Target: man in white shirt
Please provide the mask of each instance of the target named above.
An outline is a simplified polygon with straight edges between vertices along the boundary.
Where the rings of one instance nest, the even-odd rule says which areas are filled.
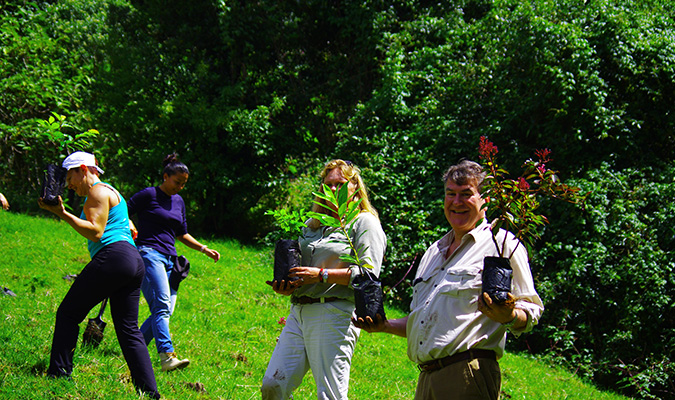
[[[428,248],[421,261],[413,285],[413,297],[408,316],[400,319],[383,321],[378,317],[377,321],[359,319],[352,321],[356,326],[370,332],[385,332],[408,338],[408,357],[418,365],[421,370],[415,396],[415,400],[440,399],[498,399],[501,388],[501,374],[497,360],[503,356],[507,329],[517,335],[531,330],[541,316],[544,306],[535,290],[525,247],[509,232],[500,229],[494,242],[490,226],[486,219],[480,190],[485,174],[479,164],[465,160],[447,170],[444,176],[445,188],[444,213],[453,230]],[[482,292],[483,258],[490,256],[498,256],[497,243],[504,245],[503,254],[509,255],[515,249],[510,259],[512,270],[512,289],[507,302],[503,304],[494,303],[488,294]]]

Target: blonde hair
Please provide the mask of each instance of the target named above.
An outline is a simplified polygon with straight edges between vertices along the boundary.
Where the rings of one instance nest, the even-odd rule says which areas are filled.
[[[340,168],[343,177],[353,184],[358,191],[354,194],[354,200],[362,199],[359,205],[360,212],[368,212],[379,218],[378,213],[369,200],[368,192],[365,184],[361,176],[360,169],[350,161],[335,159],[326,163],[320,175],[321,184],[330,171],[336,168]],[[312,211],[321,213],[325,213],[329,208],[313,203]],[[319,220],[312,218],[307,225],[312,229],[316,229],[321,225]],[[315,197],[315,201],[326,204],[322,199]]]

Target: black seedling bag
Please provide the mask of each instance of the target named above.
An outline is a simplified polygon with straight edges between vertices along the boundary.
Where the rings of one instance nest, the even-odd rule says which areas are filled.
[[[380,314],[385,321],[386,317],[383,305],[383,292],[381,283],[372,272],[359,266],[361,274],[355,277],[352,282],[354,290],[354,295],[356,311],[356,317],[363,318],[370,316],[374,321],[376,318],[376,314]]]
[[[503,257],[484,257],[484,266],[482,274],[482,283],[483,287],[482,291],[488,293],[494,302],[501,304],[505,302],[508,298],[508,294],[511,290],[512,274],[512,269],[509,258]]]
[[[282,239],[277,241],[275,245],[274,262],[274,280],[280,282],[283,280],[287,282],[296,280],[298,278],[288,278],[289,270],[292,268],[301,266],[301,253],[299,243],[297,240],[286,239]]]
[[[62,194],[65,187],[67,170],[58,165],[52,164],[48,164],[45,169],[41,189],[41,193],[40,197],[42,197],[44,203],[50,205],[58,205],[58,197]]]

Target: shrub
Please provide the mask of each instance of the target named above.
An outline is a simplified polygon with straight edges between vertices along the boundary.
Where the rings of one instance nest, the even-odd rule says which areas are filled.
[[[588,173],[573,183],[590,192],[584,211],[551,204],[551,212],[560,215],[551,224],[533,263],[533,271],[539,284],[538,290],[546,306],[540,325],[527,340],[532,350],[546,352],[551,356],[572,366],[583,365],[581,372],[608,387],[623,387],[627,392],[642,398],[671,398],[675,393],[672,377],[675,373],[675,286],[675,232],[672,221],[675,205],[672,201],[675,195],[675,167],[614,170],[607,163]]]
[[[0,63],[0,168],[3,172],[0,176],[0,188],[11,201],[12,209],[18,211],[37,210],[36,198],[44,164],[59,162],[57,151],[65,150],[64,140],[70,140],[90,127],[90,115],[83,106],[91,102],[91,88],[107,26],[105,22],[106,0],[84,0],[75,2],[34,2],[10,1],[0,7],[0,48],[3,54]],[[68,116],[69,126],[59,126],[55,130],[39,123],[55,115],[51,113]],[[88,146],[87,150],[92,151],[95,146]]]

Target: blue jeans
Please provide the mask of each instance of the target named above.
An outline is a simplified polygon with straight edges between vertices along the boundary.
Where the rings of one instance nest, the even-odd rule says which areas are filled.
[[[142,291],[152,313],[142,324],[140,329],[147,345],[154,339],[158,353],[165,353],[174,351],[169,328],[169,321],[175,307],[177,292],[169,287],[169,278],[173,265],[171,257],[147,246],[139,246],[139,251],[145,265],[145,277],[141,286]]]

